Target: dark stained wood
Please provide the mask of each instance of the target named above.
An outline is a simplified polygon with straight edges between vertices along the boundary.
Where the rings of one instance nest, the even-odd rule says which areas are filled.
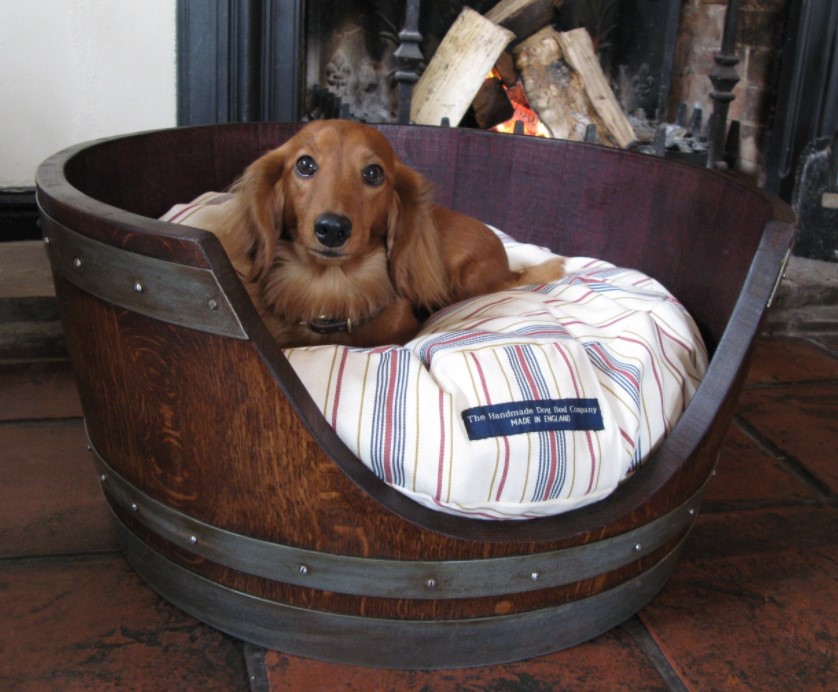
[[[639,269],[662,281],[693,313],[714,356],[707,377],[674,431],[634,477],[607,499],[576,512],[528,522],[486,522],[455,517],[418,506],[377,479],[336,437],[259,319],[213,235],[153,220],[160,213],[205,191],[225,189],[250,160],[288,138],[300,125],[272,124],[217,126],[164,131],[77,147],[52,158],[38,172],[38,197],[45,216],[98,240],[142,254],[213,270],[243,322],[250,341],[225,338],[155,321],[94,298],[57,277],[57,296],[91,442],[107,461],[144,492],[203,521],[254,537],[338,554],[401,559],[469,559],[531,553],[594,542],[621,533],[666,514],[696,492],[708,478],[740,390],[751,347],[793,232],[790,209],[756,189],[712,171],[603,147],[456,129],[382,126],[402,157],[436,183],[438,201],[500,227],[521,240],[546,245],[563,254],[592,256]],[[594,594],[637,573],[628,568],[548,596],[546,600]],[[195,568],[223,581],[290,599],[288,589],[203,566]],[[393,608],[422,617],[424,607],[395,602]],[[519,608],[537,607],[530,596],[521,596]],[[373,607],[360,598],[345,611]],[[489,603],[481,603],[472,612],[486,612]],[[384,598],[374,611],[385,616]],[[301,604],[314,596],[297,595]]]
[[[489,617],[519,613],[555,606],[593,596],[641,575],[678,549],[684,538],[683,533],[642,558],[616,569],[565,585],[538,590],[479,597],[426,599],[406,598],[402,599],[354,595],[307,588],[246,574],[194,556],[154,534],[133,519],[129,512],[113,507],[121,520],[158,553],[200,575],[233,589],[283,604],[325,612],[349,615],[361,614],[365,617],[411,620],[458,619]],[[371,581],[377,576],[371,571],[369,575]]]

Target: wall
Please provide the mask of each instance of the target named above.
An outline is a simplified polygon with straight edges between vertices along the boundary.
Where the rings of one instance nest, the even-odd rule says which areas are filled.
[[[766,138],[776,97],[776,86],[787,6],[791,0],[740,0],[739,5],[737,33],[737,54],[740,60],[736,68],[740,81],[734,89],[735,100],[730,105],[729,120],[739,120],[741,124],[740,153],[740,170],[750,174],[760,182]],[[672,107],[681,101],[702,108],[707,119],[712,111],[712,101],[709,96],[712,87],[708,76],[715,66],[713,56],[720,51],[727,0],[684,0],[680,21],[670,102]]]
[[[175,22],[176,0],[3,0],[0,4],[0,124],[0,188],[33,186],[36,167],[47,156],[73,144],[116,134],[176,125],[176,53]]]

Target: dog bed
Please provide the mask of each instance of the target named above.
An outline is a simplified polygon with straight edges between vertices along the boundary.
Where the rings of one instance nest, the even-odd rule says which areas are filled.
[[[706,368],[707,355],[694,321],[662,285],[640,272],[589,258],[568,258],[566,276],[556,284],[518,288],[471,299],[437,312],[424,324],[417,337],[402,347],[361,348],[326,346],[286,349],[286,356],[326,418],[350,450],[381,479],[410,498],[434,509],[481,519],[525,519],[562,513],[604,498],[640,466],[671,429],[688,404]],[[187,205],[177,205],[162,217],[165,221],[209,228],[230,195],[208,192]],[[556,256],[544,248],[519,242],[495,228],[516,271]]]
[[[90,453],[126,556],[141,577],[164,598],[208,624],[262,647],[349,664],[414,668],[464,667],[530,658],[587,640],[631,617],[663,588],[696,517],[746,375],[749,356],[794,237],[794,215],[787,205],[736,177],[655,157],[576,143],[451,128],[380,126],[401,159],[433,181],[438,202],[507,230],[519,240],[576,257],[599,257],[618,267],[633,267],[667,287],[692,315],[710,355],[708,369],[682,416],[641,466],[608,497],[572,511],[525,521],[484,521],[423,506],[379,479],[342,440],[267,330],[214,235],[159,219],[167,210],[208,190],[226,189],[251,161],[300,131],[300,123],[258,123],[168,129],[82,144],[52,156],[37,171],[37,195],[65,336],[82,404]],[[526,439],[520,435],[486,440],[493,444]]]

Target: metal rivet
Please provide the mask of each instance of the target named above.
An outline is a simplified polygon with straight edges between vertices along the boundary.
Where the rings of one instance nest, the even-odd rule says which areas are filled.
[[[144,292],[144,287],[140,281],[136,281],[134,284],[134,288],[135,292],[140,293]]]
[[[535,582],[539,579],[540,575],[538,571],[533,571],[530,576],[531,580]]]
[[[189,542],[194,545],[195,544],[197,543],[197,538],[195,535],[191,535],[189,539]]]
[[[636,543],[638,544],[635,544],[634,549],[636,552],[640,552],[642,550],[642,546],[640,543]]]
[[[75,258],[73,261],[73,266],[76,268],[80,268],[82,265],[82,260],[79,258]]]
[[[47,236],[46,235],[43,239],[45,244],[49,245],[50,243],[50,238]]]
[[[137,512],[138,510],[138,506],[136,503],[132,503],[130,506],[130,510],[133,512]]]
[[[214,310],[212,311],[218,310],[218,304],[216,300],[212,299],[211,298],[208,302],[208,306],[210,310]]]
[[[309,572],[309,568],[307,565],[301,564],[298,569],[299,573],[304,576],[308,574]]]
[[[696,510],[693,508],[689,508],[688,512],[689,516],[695,516],[696,514]]]
[[[104,474],[100,474],[99,478],[101,484],[105,482],[107,478],[106,474],[102,473]]]
[[[433,578],[429,578],[426,582],[426,586],[428,589],[432,589],[436,588],[437,584],[436,580]]]

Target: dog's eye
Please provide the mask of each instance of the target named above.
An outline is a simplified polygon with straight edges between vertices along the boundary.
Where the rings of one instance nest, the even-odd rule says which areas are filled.
[[[384,180],[384,173],[382,167],[376,164],[371,164],[363,169],[362,176],[365,183],[372,186],[380,185]]]
[[[311,177],[317,172],[317,165],[314,159],[309,156],[303,156],[296,162],[296,169],[299,174],[304,177]]]

